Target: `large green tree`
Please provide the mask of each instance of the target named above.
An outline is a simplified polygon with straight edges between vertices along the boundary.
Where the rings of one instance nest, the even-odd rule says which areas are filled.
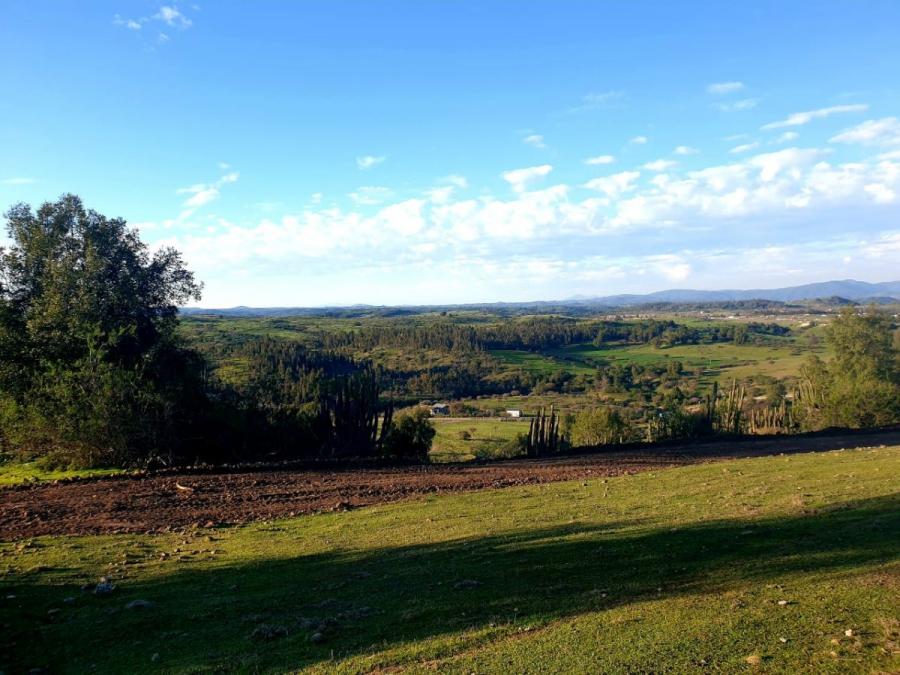
[[[55,202],[44,203],[36,212],[26,204],[15,205],[6,214],[11,245],[0,254],[0,443],[36,454],[54,453],[73,463],[142,463],[154,457],[172,457],[198,394],[195,358],[179,346],[175,334],[178,306],[200,295],[201,287],[175,250],[167,247],[151,252],[124,220],[109,218],[84,207],[78,196],[64,195]]]
[[[798,410],[803,426],[811,430],[831,426],[852,427],[864,427],[884,425],[900,420],[900,363],[894,337],[894,328],[888,316],[874,308],[861,312],[851,306],[843,310],[827,329],[827,339],[835,355],[827,362],[817,357],[811,358],[802,368],[800,395]]]

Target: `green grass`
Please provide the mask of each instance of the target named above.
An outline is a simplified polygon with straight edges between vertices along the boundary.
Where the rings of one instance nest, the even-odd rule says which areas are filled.
[[[380,669],[453,672],[696,672],[843,673],[898,672],[900,627],[900,447],[739,460],[628,476],[428,498],[390,505],[233,528],[191,530],[187,534],[42,538],[0,546],[0,670],[16,673],[43,666],[54,672],[369,672]],[[118,585],[107,598],[79,591],[79,587],[106,574]],[[138,597],[155,603],[148,610],[123,608]],[[267,631],[277,639],[265,642],[252,639]]]
[[[560,358],[543,353],[539,353],[520,350],[490,350],[490,354],[496,358],[503,364],[510,367],[519,368],[532,374],[545,375],[557,372],[566,371],[576,374],[581,373],[593,373],[597,368],[576,359]]]
[[[0,486],[19,484],[32,481],[49,481],[77,477],[105,476],[124,472],[120,469],[105,469],[107,468],[76,470],[46,470],[41,468],[34,462],[10,462],[0,462]]]
[[[527,434],[529,427],[529,419],[467,418],[438,418],[432,418],[436,432],[430,455],[431,460],[437,462],[460,461],[469,461],[479,456],[488,457],[496,455],[501,448],[519,434]],[[464,439],[459,436],[463,432],[468,432],[470,438]]]
[[[634,363],[646,366],[663,365],[668,361],[679,360],[687,368],[714,371],[719,378],[745,377],[749,375],[760,374],[781,378],[797,375],[803,362],[813,350],[788,343],[781,345],[738,345],[731,343],[717,343],[705,345],[678,345],[662,349],[651,345],[639,345],[596,347],[589,345],[576,345],[552,351],[553,355],[581,360],[585,364],[609,364],[628,365]]]

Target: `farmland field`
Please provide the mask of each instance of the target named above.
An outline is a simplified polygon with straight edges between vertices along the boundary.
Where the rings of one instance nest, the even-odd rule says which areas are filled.
[[[233,527],[192,527],[166,534],[30,537],[0,544],[0,669],[13,673],[44,667],[55,672],[365,672],[400,669],[454,672],[544,672],[551,657],[558,672],[612,672],[656,670],[734,672],[757,667],[779,673],[895,672],[900,666],[900,504],[895,477],[900,473],[900,447],[884,447],[746,459],[600,478],[443,496]],[[105,575],[116,588],[104,595],[85,590]]]
[[[467,461],[477,457],[488,458],[496,456],[504,445],[515,439],[517,435],[527,433],[530,421],[526,419],[499,418],[473,418],[433,418],[436,433],[430,454],[431,461]]]

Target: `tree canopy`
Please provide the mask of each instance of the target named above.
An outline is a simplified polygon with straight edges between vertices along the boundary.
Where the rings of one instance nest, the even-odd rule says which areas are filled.
[[[152,253],[123,219],[111,219],[85,207],[77,196],[65,194],[56,201],[43,204],[36,212],[23,203],[6,212],[11,247],[0,249],[0,394],[4,435],[26,445],[79,446],[94,459],[143,457],[172,448],[180,418],[179,400],[189,392],[191,355],[179,347],[175,334],[178,305],[200,297],[201,287],[176,250],[166,247]]]

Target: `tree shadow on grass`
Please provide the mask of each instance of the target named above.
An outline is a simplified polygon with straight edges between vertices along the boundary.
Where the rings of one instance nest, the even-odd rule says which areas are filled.
[[[183,672],[284,670],[400,646],[473,629],[484,631],[481,640],[506,634],[512,629],[651,599],[717,592],[773,581],[795,572],[840,575],[900,559],[900,494],[832,506],[804,516],[694,523],[677,529],[638,527],[631,523],[573,524],[433,544],[304,555],[300,539],[296,556],[204,570],[199,562],[157,578],[125,583],[108,599],[80,594],[77,588],[19,581],[19,591],[33,600],[22,612],[0,611],[2,621],[12,626],[0,660],[12,673],[42,665],[54,671],[78,671],[96,663],[98,673],[166,669]],[[66,595],[76,596],[76,602],[49,619],[46,611]],[[122,605],[138,597],[154,602],[152,609],[125,610]]]

